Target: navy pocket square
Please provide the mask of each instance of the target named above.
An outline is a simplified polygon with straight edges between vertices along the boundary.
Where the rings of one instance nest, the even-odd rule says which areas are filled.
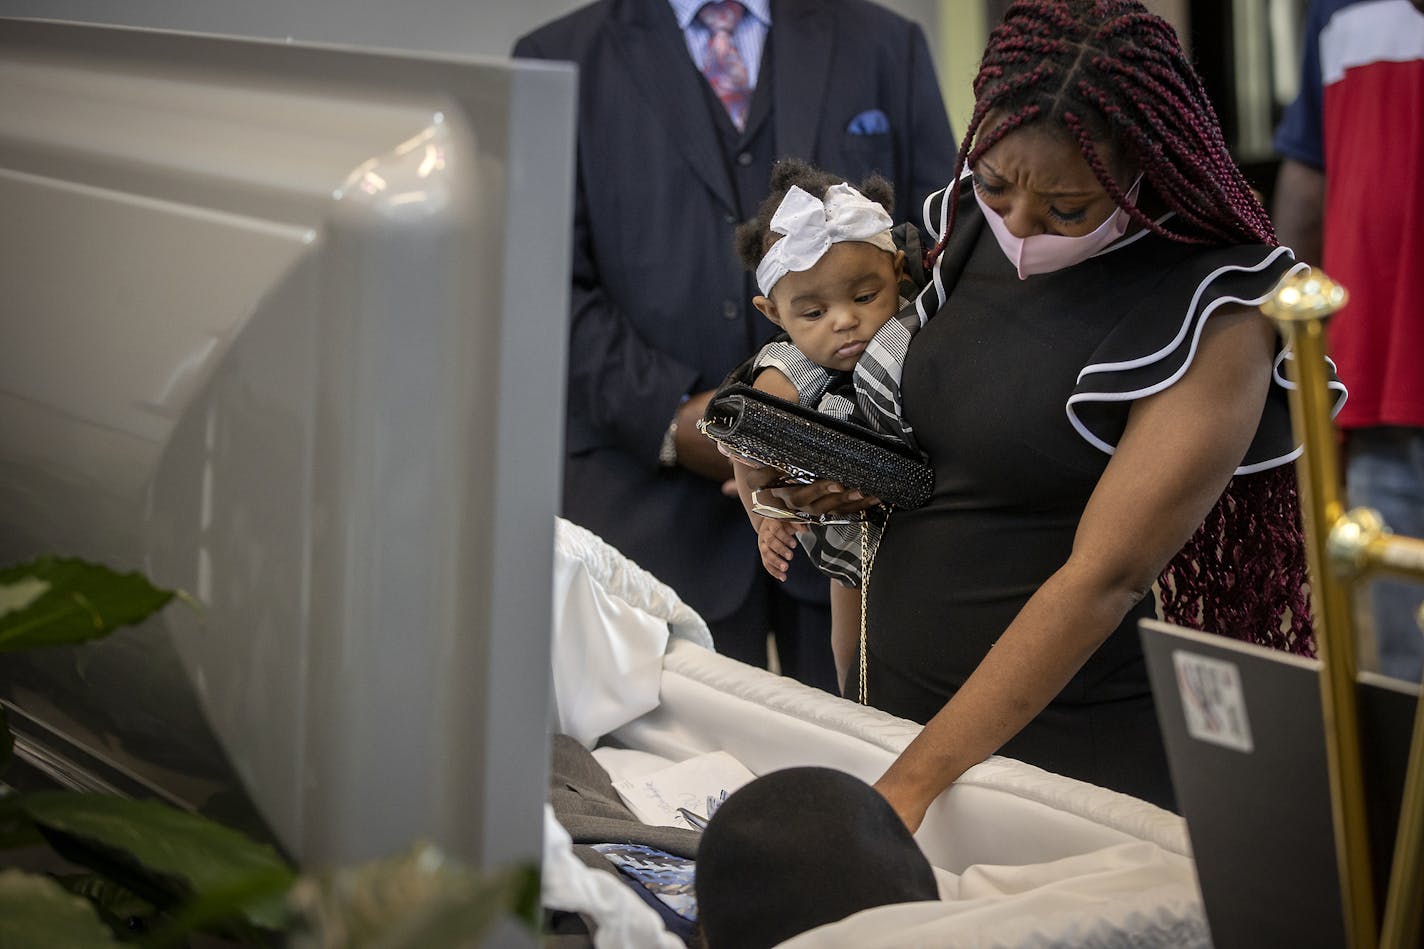
[[[881,109],[872,109],[861,112],[852,119],[847,127],[847,132],[852,135],[867,135],[884,134],[890,132],[890,124],[887,116]]]

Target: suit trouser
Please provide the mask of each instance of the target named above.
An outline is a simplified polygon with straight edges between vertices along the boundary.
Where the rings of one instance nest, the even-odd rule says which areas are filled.
[[[1391,532],[1424,539],[1424,428],[1380,427],[1349,430],[1348,435],[1347,491],[1350,505],[1377,508]],[[1417,612],[1424,601],[1424,584],[1407,580],[1381,579],[1370,581],[1357,598],[1362,630],[1373,630],[1380,672],[1390,676],[1418,683],[1424,673],[1424,637]]]
[[[708,622],[718,653],[761,668],[768,666],[767,636],[773,635],[781,672],[805,683],[839,695],[830,643],[831,619],[829,604],[823,602],[807,602],[791,596],[781,583],[759,568],[747,600],[728,617]]]

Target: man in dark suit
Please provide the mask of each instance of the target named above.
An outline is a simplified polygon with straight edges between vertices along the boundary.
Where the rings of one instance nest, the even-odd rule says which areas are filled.
[[[713,388],[775,329],[750,306],[755,289],[732,249],[735,226],[753,215],[767,191],[772,162],[793,155],[857,182],[876,171],[895,183],[897,220],[918,220],[922,199],[944,184],[954,165],[954,145],[924,36],[917,26],[865,0],[759,0],[709,5],[690,0],[600,0],[538,29],[515,44],[516,57],[571,61],[579,66],[578,152],[563,514],[597,533],[672,587],[710,623],[719,652],[765,666],[767,631],[775,629],[782,671],[834,691],[825,580],[798,557],[784,586],[762,571],[753,532],[730,484],[730,465],[695,428]],[[709,14],[725,16],[730,8],[731,41]]]

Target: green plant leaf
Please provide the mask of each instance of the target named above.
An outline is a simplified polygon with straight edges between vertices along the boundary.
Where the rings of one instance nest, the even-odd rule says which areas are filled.
[[[0,850],[44,845],[44,840],[32,821],[15,806],[17,795],[9,791],[0,794]]]
[[[71,558],[43,557],[27,563],[0,569],[0,653],[42,646],[76,643],[104,636],[118,628],[141,621],[166,605],[175,594],[155,587],[139,573],[118,573],[103,566]]]
[[[26,576],[12,583],[0,584],[0,618],[3,618],[6,614],[24,609],[50,589],[49,583],[33,576]]]
[[[145,926],[150,925],[159,915],[156,907],[113,880],[97,873],[71,874],[51,874],[51,878],[69,892],[87,900],[110,929],[121,937],[133,930],[133,920]]]
[[[231,936],[252,943],[260,934],[243,931],[228,925],[241,908],[269,903],[280,904],[293,883],[292,874],[284,868],[280,870],[260,870],[245,878],[211,889],[183,906],[170,922],[156,929],[144,942],[145,949],[163,949],[184,945],[183,940],[190,932],[201,931]]]
[[[13,804],[44,830],[75,838],[94,847],[94,854],[68,848],[60,851],[67,858],[106,874],[167,912],[178,902],[199,901],[227,892],[239,894],[229,907],[231,913],[264,928],[278,928],[287,916],[280,897],[268,892],[261,898],[245,899],[246,887],[253,878],[276,880],[269,889],[279,894],[292,882],[292,871],[273,848],[205,818],[155,802],[59,791],[15,794]]]
[[[45,840],[33,823],[21,815],[0,815],[0,851],[24,848],[45,846]]]
[[[110,931],[87,901],[66,891],[61,885],[44,876],[9,868],[0,872],[0,945],[8,949],[48,949],[58,946],[74,949],[118,946]]]

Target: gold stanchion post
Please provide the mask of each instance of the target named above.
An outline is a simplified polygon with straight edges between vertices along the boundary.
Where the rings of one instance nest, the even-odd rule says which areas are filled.
[[[1424,904],[1424,697],[1421,697],[1416,713],[1393,858],[1381,939],[1382,949],[1413,949],[1419,945]],[[1419,620],[1424,626],[1424,615]]]
[[[1347,300],[1344,289],[1317,271],[1287,278],[1261,309],[1272,320],[1293,353],[1290,371],[1295,387],[1290,394],[1294,433],[1304,447],[1302,476],[1299,481],[1311,582],[1316,643],[1322,665],[1321,692],[1338,870],[1349,949],[1372,949],[1378,944],[1355,686],[1357,661],[1352,628],[1350,588],[1334,576],[1326,548],[1330,530],[1343,513],[1339,460],[1331,418],[1329,393],[1323,372],[1325,323]]]
[[[1420,945],[1421,923],[1424,912],[1424,698],[1417,707],[1402,798],[1380,940],[1381,949],[1415,949]],[[1424,580],[1424,540],[1393,535],[1375,510],[1363,508],[1346,512],[1333,525],[1326,545],[1334,567],[1339,576],[1353,582],[1381,573]],[[1424,628],[1424,608],[1415,621]]]

